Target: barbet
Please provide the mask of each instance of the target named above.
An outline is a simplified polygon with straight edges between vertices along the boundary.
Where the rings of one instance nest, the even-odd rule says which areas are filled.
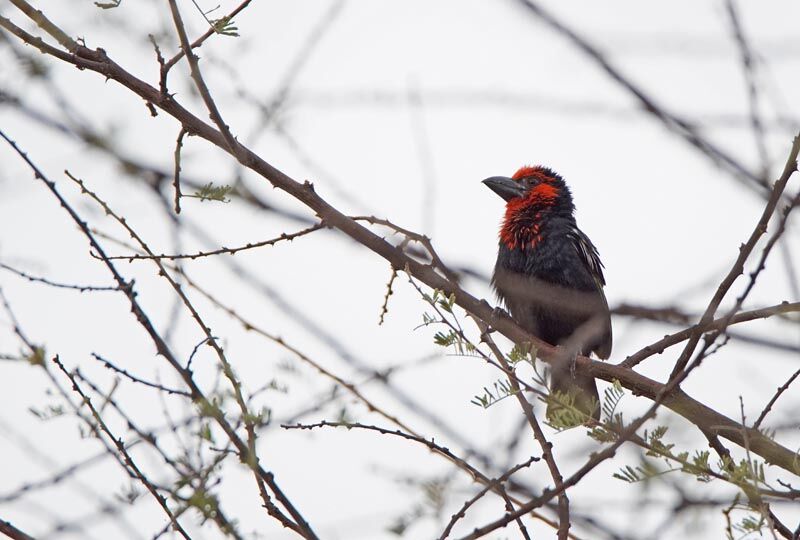
[[[573,373],[576,354],[587,355],[593,352],[602,359],[608,359],[613,345],[610,315],[603,289],[605,282],[602,265],[596,248],[585,234],[577,227],[571,193],[561,176],[545,166],[521,167],[512,177],[491,177],[482,182],[506,201],[506,210],[500,231],[499,252],[492,280],[495,290],[515,321],[524,329],[548,343],[562,347],[564,357],[553,365],[551,371],[551,393],[564,399],[549,400],[547,415],[552,420],[565,401],[592,419],[599,420],[600,412],[598,392],[594,378]]]

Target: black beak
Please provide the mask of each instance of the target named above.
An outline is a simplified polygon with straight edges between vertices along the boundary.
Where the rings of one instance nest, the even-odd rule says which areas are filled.
[[[520,183],[508,177],[497,176],[488,178],[482,181],[484,184],[506,201],[509,201],[515,198],[523,196],[525,193],[525,187]]]

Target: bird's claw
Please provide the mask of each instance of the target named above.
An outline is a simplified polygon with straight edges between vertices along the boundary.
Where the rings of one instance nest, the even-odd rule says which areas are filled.
[[[574,379],[576,378],[576,373],[577,357],[578,355],[579,354],[575,353],[570,355],[569,362],[569,369],[571,377]]]
[[[487,322],[489,323],[489,327],[487,329],[487,333],[495,332],[494,328],[496,321],[500,319],[506,313],[503,309],[499,307],[494,307],[491,314],[490,318]]]
[[[510,317],[510,315],[502,308],[498,306],[495,306],[492,311],[491,319],[494,321],[500,319],[504,317]]]

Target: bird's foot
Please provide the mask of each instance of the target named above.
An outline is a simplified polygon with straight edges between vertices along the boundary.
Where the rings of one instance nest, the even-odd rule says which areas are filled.
[[[491,317],[489,322],[493,326],[496,321],[505,317],[511,317],[505,310],[498,306],[495,306],[492,311]]]
[[[569,361],[569,369],[571,377],[574,379],[576,378],[576,371],[578,352],[573,352],[575,353],[570,353],[568,361]]]

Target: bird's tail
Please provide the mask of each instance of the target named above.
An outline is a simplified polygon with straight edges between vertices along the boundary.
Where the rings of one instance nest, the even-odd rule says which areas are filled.
[[[551,394],[548,400],[546,415],[550,422],[560,427],[572,427],[587,423],[588,418],[600,421],[600,405],[598,391],[594,377],[573,374],[567,362],[559,362],[564,366],[553,366],[551,374]]]

